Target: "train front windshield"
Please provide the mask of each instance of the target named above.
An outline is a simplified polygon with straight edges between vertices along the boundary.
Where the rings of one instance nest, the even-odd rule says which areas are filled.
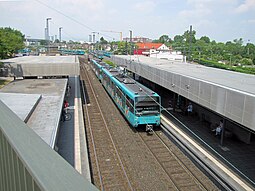
[[[149,97],[148,96],[144,97],[138,97],[134,99],[136,100],[135,103],[136,115],[138,116],[151,115],[160,114],[160,108],[159,97],[157,96],[153,96]]]

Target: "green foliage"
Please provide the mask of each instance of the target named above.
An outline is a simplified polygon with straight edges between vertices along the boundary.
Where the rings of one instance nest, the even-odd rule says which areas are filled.
[[[199,39],[205,42],[206,43],[210,43],[210,38],[206,36],[203,36]]]
[[[174,42],[177,43],[182,43],[184,39],[184,37],[180,35],[176,35],[174,38]]]
[[[225,43],[215,41],[206,36],[203,36],[197,40],[195,36],[197,31],[192,31],[190,35],[190,30],[186,30],[182,35],[178,35],[174,36],[173,40],[170,45],[177,51],[181,51],[185,56],[191,55],[190,60],[196,61],[207,66],[214,67],[236,71],[244,72],[254,74],[253,64],[255,66],[255,45],[251,43],[244,44],[242,38],[236,39],[229,41]],[[159,38],[164,39],[164,35]],[[232,66],[236,66],[233,69]],[[189,42],[191,38],[191,43]],[[225,65],[221,63],[227,64]]]
[[[118,42],[118,48],[114,53],[114,54],[121,55],[126,55],[130,53],[131,49],[132,45],[133,47],[132,43],[128,42],[127,42],[121,41],[123,42]]]
[[[104,62],[113,67],[116,67],[117,65],[109,60],[103,59]]]
[[[100,39],[100,44],[104,44],[104,45],[109,43],[102,37]]]
[[[203,65],[210,67],[218,68],[223,69],[239,72],[244,73],[251,74],[255,74],[255,68],[241,67],[242,66],[235,67],[219,63],[214,61],[203,59],[198,60],[196,59],[195,61],[200,64]]]
[[[4,28],[0,28],[0,58],[3,59],[9,58],[14,56],[14,52],[15,53],[19,52],[17,51],[24,48],[24,36],[20,31],[13,29],[9,28],[11,27],[8,27]]]
[[[40,45],[47,45],[48,43],[48,41],[46,40],[40,40]]]
[[[159,42],[164,44],[167,45],[168,45],[169,42],[170,44],[171,40],[168,35],[163,35],[159,38]]]
[[[252,65],[253,63],[252,59],[246,58],[242,58],[240,61],[241,64],[244,65]]]

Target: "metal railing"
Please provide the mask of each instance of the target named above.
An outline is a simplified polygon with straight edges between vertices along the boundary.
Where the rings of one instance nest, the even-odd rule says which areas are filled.
[[[73,190],[77,191],[82,190],[98,190],[95,186],[85,179],[70,165],[60,156],[53,150],[31,129],[20,119],[0,100],[0,190],[7,191],[11,190],[14,191],[41,191],[39,190],[48,191],[54,191]]]

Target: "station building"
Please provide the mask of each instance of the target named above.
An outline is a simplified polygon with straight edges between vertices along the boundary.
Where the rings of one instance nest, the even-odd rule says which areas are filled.
[[[217,125],[221,119],[225,119],[225,136],[232,136],[248,144],[253,140],[255,129],[255,88],[254,84],[255,80],[255,76],[251,75],[202,66],[197,64],[178,62],[136,55],[132,56],[119,55],[111,57],[113,62],[122,66],[132,73],[135,78],[157,92],[162,95],[162,103],[165,108],[169,107],[169,102],[171,102],[176,111],[184,112],[189,102],[193,103],[194,109],[194,114],[201,120],[207,122],[210,128]]]

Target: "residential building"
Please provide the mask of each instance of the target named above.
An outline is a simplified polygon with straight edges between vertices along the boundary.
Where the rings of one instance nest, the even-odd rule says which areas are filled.
[[[164,52],[169,52],[170,50],[171,49],[164,44],[162,43],[136,43],[137,48],[134,51],[135,56],[136,54],[141,55],[148,55],[146,56],[150,55],[150,51],[155,50],[153,51]]]

